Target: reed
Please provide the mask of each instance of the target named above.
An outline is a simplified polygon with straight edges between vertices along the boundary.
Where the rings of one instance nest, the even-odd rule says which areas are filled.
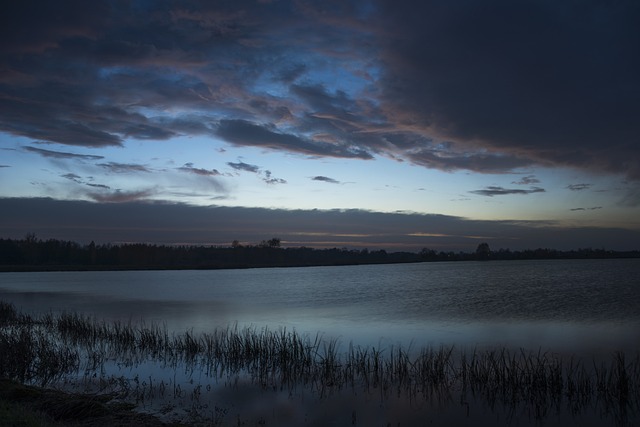
[[[18,313],[13,305],[0,300],[0,326],[6,327],[15,324],[19,319]]]
[[[505,348],[471,352],[457,351],[452,347],[428,348],[413,350],[395,346],[388,348],[364,347],[349,344],[346,351],[340,350],[340,342],[317,335],[313,337],[284,329],[274,331],[264,328],[230,326],[201,334],[192,331],[170,334],[165,326],[101,321],[73,313],[32,317],[18,313],[12,305],[0,301],[0,375],[26,383],[46,385],[83,370],[85,378],[98,377],[104,386],[125,395],[134,395],[136,402],[172,394],[175,399],[188,396],[197,402],[207,382],[196,384],[189,393],[185,385],[175,379],[169,383],[148,377],[149,380],[105,378],[104,367],[109,361],[132,367],[149,360],[161,363],[168,369],[182,369],[186,372],[197,373],[201,379],[245,376],[261,387],[293,390],[298,386],[308,387],[321,397],[346,387],[367,392],[377,391],[383,399],[391,393],[414,399],[449,399],[457,393],[463,402],[467,395],[482,399],[490,406],[528,407],[541,419],[554,409],[567,406],[573,414],[597,404],[621,418],[640,412],[640,353],[630,357],[622,353],[615,353],[609,363],[599,362],[586,363],[574,357],[565,358],[540,351],[513,351]]]
[[[0,336],[0,376],[14,379],[24,382],[30,382],[44,385],[78,369],[79,357],[77,353],[62,345],[42,331],[32,329],[24,325],[17,325],[11,328],[3,327]]]

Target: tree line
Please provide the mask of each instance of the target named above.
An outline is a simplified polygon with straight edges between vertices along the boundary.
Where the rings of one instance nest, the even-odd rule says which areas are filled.
[[[384,250],[317,249],[305,247],[289,248],[282,248],[280,238],[273,238],[254,245],[243,245],[236,241],[227,246],[160,245],[141,243],[109,244],[98,245],[93,242],[87,245],[81,245],[75,242],[52,239],[44,240],[37,239],[32,233],[21,239],[0,239],[0,268],[6,270],[95,269],[197,269],[305,266],[340,265],[385,263],[414,262],[419,261],[419,254],[407,252],[388,253]]]
[[[181,246],[134,243],[97,245],[93,242],[87,245],[81,245],[75,242],[52,239],[40,240],[33,234],[28,234],[22,239],[0,239],[0,269],[7,271],[12,270],[117,269],[199,269],[341,265],[449,261],[495,260],[555,259],[600,258],[640,258],[640,251],[620,252],[589,248],[570,251],[561,251],[550,249],[541,249],[518,251],[503,249],[492,251],[487,243],[481,243],[474,252],[444,252],[425,248],[418,252],[388,252],[384,250],[352,249],[341,248],[319,249],[304,247],[282,248],[280,238],[274,238],[252,245],[243,245],[236,241],[227,246]]]

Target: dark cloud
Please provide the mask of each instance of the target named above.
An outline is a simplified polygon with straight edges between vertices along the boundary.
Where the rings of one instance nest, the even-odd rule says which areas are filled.
[[[96,188],[107,189],[111,189],[111,187],[107,186],[107,185],[91,183],[89,182],[84,182],[84,185]]]
[[[101,163],[97,165],[113,173],[134,173],[143,172],[147,173],[151,171],[145,166],[138,164],[129,164],[113,162],[106,163]]]
[[[413,163],[436,169],[447,171],[451,171],[463,169],[487,173],[505,173],[521,167],[529,166],[533,163],[530,159],[514,157],[509,155],[480,153],[458,153],[449,151],[435,150],[420,150],[420,151],[409,153],[408,157]]]
[[[530,175],[524,177],[519,181],[512,182],[512,184],[521,185],[529,185],[541,183],[540,182],[539,178],[538,180],[534,175]]]
[[[240,161],[238,162],[229,162],[226,164],[236,170],[249,172],[253,173],[257,173],[260,171],[260,167],[256,165],[254,165],[248,164]]]
[[[0,44],[3,52],[42,52],[46,49],[53,47],[58,40],[74,36],[96,36],[101,29],[103,18],[108,15],[109,9],[106,3],[102,4],[89,5],[82,1],[62,1],[58,3],[51,3],[42,1],[26,0],[5,5],[0,23]],[[52,19],[53,15],[57,19]]]
[[[365,247],[392,250],[403,249],[417,251],[425,246],[437,250],[474,251],[480,241],[487,241],[492,248],[530,249],[544,247],[566,250],[584,247],[601,247],[617,250],[635,250],[640,239],[640,232],[626,229],[589,227],[562,227],[559,223],[540,221],[489,221],[471,220],[453,216],[400,213],[383,213],[358,210],[292,210],[226,207],[202,207],[146,201],[127,201],[143,199],[152,196],[153,191],[103,193],[95,198],[104,199],[104,203],[73,201],[58,201],[51,199],[22,199],[0,198],[0,236],[7,238],[21,238],[28,232],[34,232],[41,238],[70,239],[87,243],[93,240],[99,243],[128,241],[160,243],[229,244],[234,240],[256,243],[275,236],[294,245],[316,247]]]
[[[367,159],[379,155],[445,171],[466,170],[483,173],[508,173],[537,165],[570,167],[621,174],[640,180],[637,137],[640,132],[640,55],[640,4],[631,0],[564,2],[549,0],[516,2],[505,0],[438,2],[402,2],[382,0],[304,2],[208,1],[200,0],[152,2],[100,2],[26,0],[8,5],[0,16],[0,131],[50,143],[87,147],[124,146],[129,139],[154,140],[201,135],[219,138],[233,145],[258,147],[310,156]]]
[[[93,183],[84,181],[80,176],[74,173],[67,173],[60,176],[66,179],[70,180],[78,184],[79,184],[95,188],[108,189],[110,189],[110,187],[106,185]]]
[[[278,178],[272,177],[272,172],[268,170],[264,171],[264,176],[263,181],[266,183],[271,185],[276,184],[286,184],[287,182],[286,180]]]
[[[582,208],[584,207],[577,208],[573,208],[569,210],[571,211],[581,211],[594,210],[598,210],[603,208],[601,206],[598,206],[594,207]]]
[[[257,146],[261,147],[294,152],[312,156],[321,156],[372,159],[372,155],[359,148],[338,145],[314,141],[292,134],[278,132],[273,128],[254,124],[244,120],[222,120],[219,124],[216,131],[217,136],[232,144],[240,146]]]
[[[546,192],[543,188],[536,187],[532,187],[528,190],[520,189],[513,189],[505,188],[498,186],[489,186],[484,189],[480,190],[469,191],[469,193],[485,196],[491,197],[495,196],[510,195],[516,194],[521,195],[526,195],[534,193]]]
[[[580,183],[582,184],[572,184],[567,186],[566,188],[572,191],[581,191],[586,190],[592,187],[592,184]]]
[[[167,121],[151,112],[190,101],[197,106],[193,92],[202,82],[183,73],[195,60],[179,44],[180,31],[171,31],[170,11],[148,5],[141,7],[123,3],[117,6],[104,3],[91,8],[74,1],[62,1],[53,5],[43,1],[27,1],[28,7],[11,7],[2,14],[2,72],[0,79],[0,130],[45,141],[71,145],[99,147],[121,145],[126,138],[147,139],[168,139],[185,130],[185,122],[179,119]],[[206,132],[206,126],[196,126],[192,120],[186,128],[193,133]],[[167,73],[171,67],[182,72]],[[48,11],[44,17],[35,11]]]
[[[26,146],[24,150],[38,154],[44,157],[59,159],[70,159],[93,160],[101,160],[105,158],[103,156],[78,154],[66,152],[62,152],[43,149],[38,148],[34,147]]]
[[[327,92],[326,88],[322,85],[299,85],[295,84],[290,87],[291,93],[296,96],[301,97],[313,112],[321,112],[327,115],[334,115],[338,117],[343,116],[349,112],[354,107],[354,103],[344,91],[338,91],[333,95]]]
[[[40,49],[9,33],[5,39],[14,41],[2,58],[6,71],[0,90],[6,96],[0,97],[0,129],[16,134],[64,144],[92,146],[122,145],[126,138],[147,139],[166,139],[182,134],[212,134],[209,123],[222,117],[251,117],[255,111],[254,104],[262,115],[260,121],[290,117],[287,107],[273,102],[271,97],[251,94],[245,83],[252,80],[265,70],[276,73],[274,58],[260,53],[258,44],[250,41],[252,32],[268,27],[287,18],[287,10],[259,4],[191,2],[179,4],[122,4],[115,7],[78,8],[78,13],[69,13],[67,9],[76,7],[63,1],[56,6],[31,4],[31,9],[48,10],[66,24],[62,30],[58,22],[26,14],[18,8],[12,8],[3,15],[11,24],[34,36]],[[286,62],[281,66],[292,76],[307,67]],[[166,114],[166,109],[179,109],[180,114]],[[70,30],[66,27],[80,26],[83,30]],[[275,56],[282,49],[271,49]],[[89,28],[80,21],[92,23]]]
[[[239,162],[230,162],[226,163],[235,170],[248,172],[258,174],[262,176],[262,180],[266,183],[271,185],[276,184],[285,184],[288,182],[284,179],[278,178],[273,177],[270,170],[261,171],[259,166],[255,165],[249,164],[239,161]]]
[[[0,168],[8,168],[12,166],[8,165],[0,164]]]
[[[193,163],[187,163],[178,169],[179,171],[191,173],[198,175],[205,176],[218,176],[222,174],[216,169],[207,170],[209,169],[195,168]]]
[[[473,147],[478,143],[510,156],[525,157],[531,161],[623,173],[640,180],[640,163],[629,160],[638,158],[637,136],[640,132],[640,105],[636,101],[640,95],[640,39],[639,34],[640,4],[633,1],[608,2],[592,1],[558,3],[553,0],[514,2],[507,0],[403,3],[383,0],[381,4],[381,36],[386,38],[384,77],[383,85],[386,107],[397,119],[424,123],[429,133]]]
[[[264,178],[264,182],[271,185],[276,184],[286,184],[287,182],[286,180],[279,178]]]
[[[63,175],[62,176],[62,177],[78,183],[81,183],[81,177],[73,173],[68,173]]]
[[[335,184],[340,184],[340,181],[324,176],[316,176],[311,178],[312,180],[317,181],[325,182]]]

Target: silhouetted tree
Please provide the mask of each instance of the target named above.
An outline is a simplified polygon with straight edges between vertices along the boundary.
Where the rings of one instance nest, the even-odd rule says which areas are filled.
[[[479,244],[476,250],[476,255],[477,259],[482,260],[486,260],[490,258],[491,252],[489,245],[485,242]]]
[[[419,252],[420,259],[425,261],[432,260],[436,260],[438,256],[435,250],[424,248]]]
[[[279,238],[275,238],[275,237],[269,240],[263,240],[259,245],[260,247],[267,248],[279,248],[281,244],[281,239]]]
[[[281,239],[279,238],[275,238],[275,237],[271,239],[268,242],[269,247],[274,248],[279,248],[281,245]]]

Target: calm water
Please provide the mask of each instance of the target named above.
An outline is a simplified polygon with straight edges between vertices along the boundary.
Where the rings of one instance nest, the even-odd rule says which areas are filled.
[[[98,319],[165,324],[169,330],[205,332],[230,325],[293,329],[314,336],[319,332],[327,338],[338,338],[343,346],[351,342],[363,346],[387,347],[398,344],[413,348],[442,344],[464,349],[506,347],[575,355],[586,360],[593,358],[609,359],[616,349],[635,354],[640,347],[640,260],[574,260],[556,261],[467,262],[335,267],[199,271],[78,272],[0,273],[0,299],[14,303],[19,310],[33,314],[68,311],[84,313]],[[177,399],[136,402],[145,411],[166,413],[169,418],[187,417],[194,408],[193,394],[197,389],[199,410],[223,425],[276,425],[280,426],[425,425],[471,426],[496,425],[538,426],[632,426],[639,420],[636,412],[621,417],[598,403],[576,411],[567,402],[541,417],[527,403],[508,407],[492,404],[481,396],[447,397],[443,400],[417,400],[393,394],[382,400],[373,393],[347,389],[321,398],[313,390],[266,390],[242,377],[218,382],[200,372],[150,361],[133,364],[114,359],[98,375],[126,378],[130,387],[149,386],[164,381],[173,392],[177,385],[187,392]],[[70,383],[89,385],[96,374],[80,374]],[[173,413],[165,410],[170,403]]]
[[[206,331],[235,324],[288,329],[339,338],[341,342],[365,345],[401,345],[453,344],[465,347],[498,345],[580,353],[610,353],[615,350],[637,350],[639,346],[640,314],[640,260],[550,260],[545,261],[469,262],[361,266],[200,271],[52,272],[36,273],[0,273],[0,299],[14,303],[18,309],[31,313],[70,311],[87,313],[97,318],[165,323],[173,331]]]

